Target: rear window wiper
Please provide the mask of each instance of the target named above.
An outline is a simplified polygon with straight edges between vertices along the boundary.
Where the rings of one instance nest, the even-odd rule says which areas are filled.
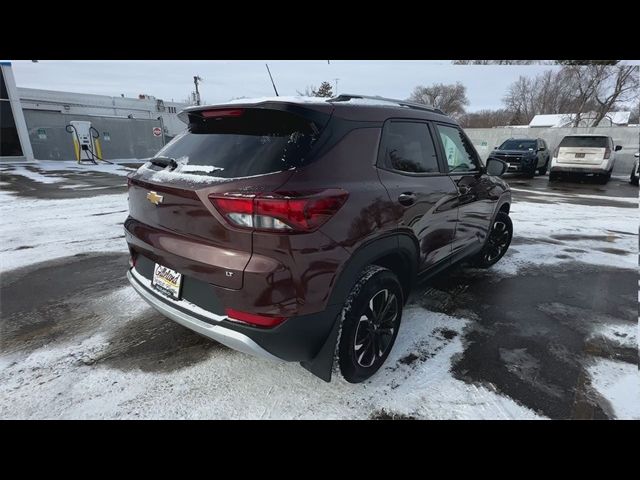
[[[177,168],[178,165],[174,158],[169,157],[159,156],[158,157],[154,157],[150,159],[150,162],[155,165],[165,168],[170,165],[172,170],[176,168]]]

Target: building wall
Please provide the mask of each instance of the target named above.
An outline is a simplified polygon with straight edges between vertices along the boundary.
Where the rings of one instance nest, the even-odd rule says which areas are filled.
[[[110,160],[115,159],[148,158],[154,155],[163,146],[163,140],[161,136],[154,136],[153,129],[162,125],[159,120],[148,119],[105,117],[62,113],[54,111],[33,110],[23,109],[24,115],[31,144],[35,158],[41,160],[76,160],[72,134],[68,133],[65,128],[71,120],[79,120],[90,121],[92,125],[100,134],[99,140],[103,159]]]
[[[190,105],[186,103],[165,101],[152,97],[142,99],[55,91],[26,88],[17,88],[23,109],[47,111],[69,114],[109,116],[114,116],[126,118],[130,115],[137,119],[156,119],[161,115],[167,136],[173,137],[184,130],[187,126],[176,116],[180,111]]]
[[[572,134],[590,134],[607,135],[612,137],[615,145],[622,145],[622,150],[616,153],[616,161],[614,167],[614,174],[628,175],[631,171],[635,159],[633,154],[638,152],[640,140],[640,126],[621,126],[620,127],[562,128],[540,128],[536,127],[520,128],[470,128],[465,131],[483,159],[485,161],[490,152],[508,138],[541,138],[545,140],[553,152],[564,136]]]

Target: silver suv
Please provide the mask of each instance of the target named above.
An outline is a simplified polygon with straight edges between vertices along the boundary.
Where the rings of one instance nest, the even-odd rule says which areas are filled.
[[[619,145],[615,146],[611,136],[583,134],[565,136],[556,149],[552,159],[549,180],[553,181],[557,180],[564,174],[574,173],[588,175],[597,177],[603,184],[609,182],[614,165],[616,152],[623,148]]]

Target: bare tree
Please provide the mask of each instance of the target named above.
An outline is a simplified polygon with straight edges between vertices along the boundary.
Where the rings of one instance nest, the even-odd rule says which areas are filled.
[[[619,105],[630,101],[637,100],[639,96],[638,87],[639,87],[638,66],[619,66],[614,68],[607,68],[605,74],[601,83],[596,90],[594,97],[597,104],[596,115],[592,125],[597,125],[604,119],[607,114]]]
[[[417,86],[409,97],[409,101],[430,105],[441,110],[446,114],[456,118],[464,114],[466,106],[470,103],[466,95],[466,88],[462,83],[458,82],[454,84],[435,84],[429,87]]]
[[[461,65],[518,65],[547,64],[572,65],[615,65],[619,63],[619,60],[455,60],[451,63]]]
[[[556,60],[555,62],[560,65],[615,65],[619,63],[619,60]]]
[[[490,110],[486,109],[475,112],[466,113],[459,118],[458,120],[461,126],[465,128],[491,128],[501,126],[513,125],[513,113],[505,109]]]
[[[458,65],[527,65],[534,64],[547,63],[547,61],[537,60],[455,60],[451,63]]]

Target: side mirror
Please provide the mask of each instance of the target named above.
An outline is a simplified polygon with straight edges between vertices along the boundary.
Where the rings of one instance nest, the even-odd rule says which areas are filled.
[[[615,147],[615,151],[619,151],[622,150],[622,146],[620,145],[616,145]]]
[[[495,158],[488,158],[486,165],[486,170],[488,175],[501,177],[506,171],[508,167],[507,163]]]

